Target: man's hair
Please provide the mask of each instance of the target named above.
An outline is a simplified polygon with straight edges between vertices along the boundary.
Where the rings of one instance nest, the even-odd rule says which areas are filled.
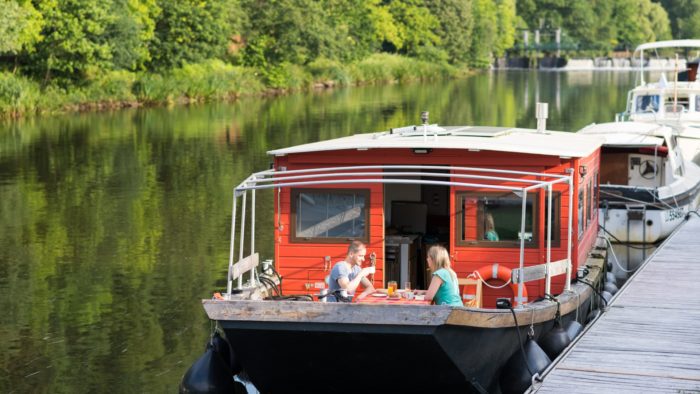
[[[349,245],[347,254],[356,253],[365,247],[364,243],[358,240],[354,240]]]

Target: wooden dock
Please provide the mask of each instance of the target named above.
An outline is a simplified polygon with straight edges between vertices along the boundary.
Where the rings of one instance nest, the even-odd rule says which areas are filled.
[[[601,393],[605,392],[624,393],[700,393],[700,218],[693,214],[691,219],[671,236],[613,299],[610,308],[581,336],[576,344],[555,363],[545,374],[543,384],[532,387],[530,392],[545,393]]]

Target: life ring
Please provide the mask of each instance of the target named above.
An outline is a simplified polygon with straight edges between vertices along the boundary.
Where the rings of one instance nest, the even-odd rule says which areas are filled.
[[[469,277],[482,280],[485,282],[491,279],[499,279],[506,283],[511,282],[512,270],[497,263],[490,265],[485,265],[479,268],[469,275]],[[463,298],[467,307],[476,303],[476,285],[467,284],[464,288]],[[518,298],[518,285],[514,283],[510,283],[509,285],[513,294],[515,302],[515,306],[518,306],[528,302],[527,286],[523,286],[522,300]]]

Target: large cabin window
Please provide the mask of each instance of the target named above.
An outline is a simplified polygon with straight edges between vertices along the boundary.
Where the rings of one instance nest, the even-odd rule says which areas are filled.
[[[660,97],[659,95],[643,95],[636,97],[636,101],[635,112],[639,113],[644,112],[658,112],[659,109]]]
[[[520,193],[508,192],[463,192],[457,194],[457,204],[456,211],[458,220],[457,231],[457,244],[462,245],[496,246],[501,247],[516,247],[520,245],[521,235],[522,200]],[[533,230],[535,226],[533,202],[537,200],[537,194],[529,193],[526,202],[525,228],[524,237],[526,246],[536,246]]]
[[[351,239],[357,239],[368,243],[369,203],[369,190],[363,189],[293,189],[291,193],[292,201],[292,242],[307,242],[344,243]]]
[[[589,206],[587,210],[587,214],[586,216],[587,220],[586,223],[586,227],[589,227],[593,218],[593,207],[595,199],[594,200],[593,187],[593,183],[592,181],[588,183],[588,189],[587,191]]]
[[[592,188],[592,193],[589,199],[590,204],[589,209],[589,217],[595,217],[595,213],[596,213],[598,209],[599,189],[598,191],[599,179],[599,175],[597,171],[594,175],[592,184],[593,190]]]

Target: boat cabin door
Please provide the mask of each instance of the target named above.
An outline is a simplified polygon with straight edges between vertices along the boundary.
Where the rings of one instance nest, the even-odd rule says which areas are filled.
[[[434,244],[440,244],[449,249],[449,186],[417,184],[384,184],[385,239],[385,281],[394,280],[402,289],[408,281],[413,288],[427,289],[430,279],[426,258],[427,249]],[[437,180],[443,180],[446,178],[433,178]],[[424,176],[423,179],[433,179]]]

